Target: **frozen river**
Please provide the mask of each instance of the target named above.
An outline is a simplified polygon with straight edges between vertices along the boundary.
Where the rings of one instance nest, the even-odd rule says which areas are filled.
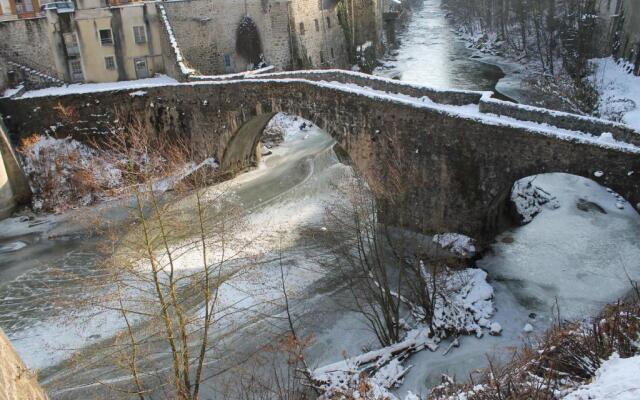
[[[306,354],[311,366],[319,366],[359,354],[363,348],[376,347],[376,340],[356,313],[349,311],[350,296],[344,282],[323,264],[327,251],[316,238],[332,230],[323,224],[325,205],[336,200],[336,187],[352,169],[339,161],[333,149],[334,141],[319,129],[298,130],[299,121],[289,121],[291,129],[284,143],[264,159],[260,167],[223,184],[232,199],[249,211],[247,237],[260,239],[254,251],[260,266],[249,276],[241,278],[225,290],[221,301],[229,306],[229,326],[211,333],[226,356],[207,364],[207,379],[202,398],[229,398],[243,374],[269,375],[274,362],[255,355],[286,331],[279,288],[280,250],[286,270],[292,308],[303,334],[315,337]],[[406,362],[413,366],[398,392],[402,395],[409,390],[423,395],[444,373],[464,379],[470,372],[485,365],[487,354],[506,355],[511,348],[545,332],[558,308],[562,318],[581,318],[596,314],[603,304],[617,299],[628,291],[627,275],[640,280],[640,216],[631,206],[591,180],[562,174],[536,176],[535,184],[556,197],[559,208],[547,207],[530,224],[503,232],[475,266],[485,269],[495,290],[495,319],[504,329],[502,336],[462,337],[461,346],[444,355],[445,344],[438,351],[417,353]],[[14,218],[0,222],[0,323],[30,368],[41,369],[40,378],[54,399],[104,398],[105,384],[126,384],[128,377],[104,359],[99,347],[122,327],[120,320],[107,313],[93,315],[87,309],[74,316],[60,307],[65,297],[82,295],[84,288],[61,271],[82,275],[98,274],[96,250],[99,240],[87,235],[93,215],[103,214],[117,221],[122,219],[121,206],[107,205],[29,221]],[[381,74],[401,75],[401,79],[436,87],[491,90],[504,75],[497,67],[478,61],[450,30],[437,0],[427,0],[424,7],[413,15],[406,32],[400,34],[400,47],[387,60]],[[532,334],[522,331],[526,324],[534,326]],[[61,363],[72,358],[78,362],[61,367]],[[157,352],[160,362],[169,355]]]

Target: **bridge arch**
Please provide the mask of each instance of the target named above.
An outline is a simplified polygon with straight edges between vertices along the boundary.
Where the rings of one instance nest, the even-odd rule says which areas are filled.
[[[331,135],[348,153],[355,167],[374,178],[390,193],[400,187],[408,189],[400,204],[385,210],[385,220],[424,233],[460,232],[486,243],[494,238],[504,217],[508,197],[514,182],[524,177],[548,172],[564,172],[589,178],[619,193],[634,205],[640,203],[640,147],[600,141],[595,138],[529,121],[519,122],[513,117],[496,115],[496,110],[485,116],[478,110],[481,94],[473,92],[456,92],[436,91],[358,74],[312,71],[280,74],[236,81],[201,82],[144,89],[145,95],[130,95],[131,90],[33,99],[0,101],[0,110],[12,115],[9,129],[27,134],[44,131],[59,122],[55,115],[37,111],[57,109],[58,104],[75,105],[81,120],[71,129],[77,132],[100,132],[105,123],[113,122],[113,107],[119,107],[132,114],[143,115],[150,128],[159,134],[182,136],[203,156],[215,155],[227,171],[232,172],[255,162],[255,151],[261,132],[273,115],[281,111],[308,119]],[[559,124],[580,123],[601,129],[621,129],[602,122],[581,119],[576,116],[561,116]],[[544,122],[559,116],[555,113],[545,116]],[[336,82],[342,76],[355,81]],[[515,111],[531,114],[529,107]],[[604,173],[598,177],[594,175],[598,170]]]

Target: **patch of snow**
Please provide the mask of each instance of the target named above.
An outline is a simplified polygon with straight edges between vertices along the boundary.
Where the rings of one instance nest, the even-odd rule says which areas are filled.
[[[146,91],[138,90],[140,91],[135,91],[128,94],[132,97],[143,96],[145,96],[147,92]]]
[[[500,335],[503,329],[501,325],[497,322],[493,322],[490,326],[490,334],[495,336]]]
[[[176,80],[166,75],[157,75],[151,78],[127,81],[110,82],[102,83],[80,83],[28,91],[17,97],[19,99],[41,97],[52,96],[58,96],[70,94],[78,94],[122,90],[146,88],[169,85],[178,83]]]
[[[321,398],[329,399],[337,393],[346,393],[359,387],[362,377],[363,366],[373,367],[376,371],[367,381],[373,393],[381,397],[372,398],[381,398],[398,399],[387,390],[398,384],[409,369],[402,366],[397,357],[398,353],[419,351],[426,348],[435,351],[438,343],[429,337],[427,328],[418,328],[408,332],[403,341],[381,349],[368,352],[361,355],[315,369],[312,373],[313,379],[320,383],[324,393]]]
[[[599,115],[605,118],[625,123],[640,132],[640,77],[635,76],[630,72],[628,67],[623,61],[617,62],[611,57],[589,60],[595,69],[592,80],[599,94],[598,111]]]
[[[311,122],[302,118],[284,113],[278,113],[271,119],[265,128],[263,135],[262,140],[267,146],[272,146],[280,143],[289,141],[294,138],[301,136],[301,133],[306,132],[315,125]]]
[[[19,151],[23,164],[24,172],[29,178],[33,194],[33,206],[37,211],[46,205],[55,209],[61,206],[87,205],[93,202],[95,198],[94,188],[114,189],[120,186],[122,182],[122,173],[117,167],[99,155],[97,151],[69,137],[62,139],[58,139],[48,136],[37,136],[26,145],[21,146]],[[76,192],[77,187],[73,183],[83,184],[87,190],[82,193]]]
[[[556,209],[560,207],[557,199],[540,187],[533,184],[534,180],[525,178],[515,183],[511,193],[511,200],[521,218],[521,222],[524,224],[531,222],[535,216],[539,214],[546,207]]]
[[[640,399],[640,355],[624,359],[620,358],[618,354],[614,353],[611,357],[602,364],[598,369],[592,382],[581,387],[563,398],[563,400],[635,400]]]
[[[210,167],[216,169],[220,166],[214,158],[208,158],[197,164],[193,163],[189,163],[176,173],[168,177],[153,182],[152,187],[153,191],[164,192],[173,189],[179,182],[195,172],[205,167]]]
[[[486,282],[487,274],[481,269],[467,269],[453,274],[445,281],[447,295],[445,300],[439,298],[436,304],[433,325],[436,335],[430,338],[428,327],[420,324],[407,332],[405,338],[401,342],[312,370],[312,376],[320,383],[326,399],[338,393],[345,393],[360,386],[363,371],[374,371],[366,382],[374,392],[383,394],[383,398],[398,399],[388,391],[399,386],[410,368],[403,365],[402,361],[411,354],[428,348],[432,352],[437,349],[441,339],[454,332],[475,334],[480,338],[483,329],[491,326],[490,319],[494,312],[493,303],[494,289]],[[454,340],[445,353],[453,347],[459,346],[459,341]],[[419,310],[413,312],[419,314]]]
[[[196,70],[187,66],[183,57],[182,52],[179,46],[170,23],[168,19],[166,11],[163,5],[157,5],[161,12],[161,17],[166,31],[169,37],[170,43],[173,49],[176,60],[181,71],[186,77],[197,72]]]
[[[462,257],[473,257],[476,253],[476,249],[473,238],[457,233],[445,233],[443,234],[438,234],[433,236],[433,242],[441,246],[442,248]]]
[[[18,93],[24,89],[24,86],[21,84],[13,88],[9,88],[4,91],[0,97],[10,97]]]
[[[640,233],[640,217],[631,205],[624,201],[624,209],[617,208],[616,203],[621,201],[594,180],[562,173],[536,175],[535,185],[554,195],[561,207],[552,212],[543,211],[526,225],[504,232],[492,246],[492,251],[486,253],[482,259],[477,261],[478,266],[488,271],[493,280],[505,283],[528,309],[540,316],[536,321],[554,317],[548,313],[558,304],[564,319],[580,319],[587,315],[597,314],[604,304],[625,296],[629,288],[627,273],[635,280],[640,279],[640,265],[634,261],[640,258],[640,247],[636,244]],[[526,322],[522,322],[517,328],[519,333]],[[536,322],[536,329],[542,329],[541,322]]]
[[[26,242],[20,241],[16,241],[8,243],[1,245],[0,246],[0,254],[5,253],[17,251],[27,246]]]

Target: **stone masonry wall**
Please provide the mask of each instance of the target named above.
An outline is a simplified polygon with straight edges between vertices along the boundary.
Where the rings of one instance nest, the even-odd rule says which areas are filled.
[[[19,19],[0,23],[0,54],[8,61],[13,61],[44,72],[53,73],[55,63],[54,54],[49,36],[47,18],[35,18],[31,19]],[[59,77],[57,74],[53,77]]]
[[[357,167],[383,188],[390,168],[397,168],[400,182],[392,181],[389,193],[399,186],[407,191],[400,204],[382,211],[386,221],[425,233],[459,232],[483,241],[492,239],[500,228],[499,223],[506,214],[507,200],[514,182],[525,177],[541,173],[562,172],[588,177],[614,190],[635,205],[640,203],[640,174],[628,172],[640,170],[640,153],[577,139],[570,140],[536,131],[530,124],[502,123],[483,120],[481,116],[468,117],[417,102],[403,102],[369,93],[364,93],[304,80],[247,80],[239,82],[215,82],[148,88],[145,96],[130,96],[130,90],[52,97],[0,100],[0,111],[12,115],[7,121],[11,132],[18,135],[44,131],[61,120],[52,109],[59,104],[74,108],[79,114],[78,122],[59,127],[55,134],[93,137],[115,121],[114,108],[142,117],[157,134],[182,137],[203,157],[211,155],[233,167],[234,161],[224,157],[228,153],[238,154],[238,167],[255,157],[254,148],[229,150],[238,130],[257,117],[282,111],[309,119],[334,137],[349,154]],[[604,171],[595,177],[595,171]]]
[[[8,84],[8,80],[7,73],[9,68],[4,58],[0,56],[0,95],[5,90]]]
[[[292,36],[294,43],[294,65],[296,69],[303,69],[329,67],[344,68],[349,67],[349,49],[344,29],[339,20],[338,13],[338,2],[333,0],[292,0],[290,4]]]
[[[185,58],[191,66],[203,74],[210,75],[246,71],[249,63],[236,53],[236,34],[238,26],[245,15],[252,19],[259,30],[263,52],[266,62],[275,66],[279,69],[289,68],[291,50],[289,44],[288,3],[284,1],[247,0],[244,4],[234,0],[186,0],[163,3],[180,48]],[[230,59],[232,65],[225,65],[225,53]]]

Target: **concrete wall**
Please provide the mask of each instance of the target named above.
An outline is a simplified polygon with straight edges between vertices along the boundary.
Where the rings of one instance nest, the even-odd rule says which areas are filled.
[[[211,75],[244,71],[248,69],[248,61],[239,56],[236,50],[236,32],[244,16],[250,17],[256,25],[260,35],[263,52],[266,62],[284,70],[290,65],[291,53],[289,38],[288,3],[283,1],[248,0],[244,3],[233,0],[186,0],[163,3],[178,43],[183,55],[190,65],[201,73]],[[225,66],[224,54],[231,58],[231,66]]]
[[[38,383],[36,378],[26,367],[4,333],[0,330],[0,400],[46,400],[47,396]]]

